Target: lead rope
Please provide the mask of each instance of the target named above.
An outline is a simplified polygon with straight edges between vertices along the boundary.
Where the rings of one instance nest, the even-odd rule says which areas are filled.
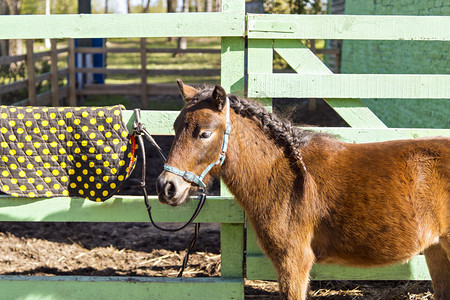
[[[142,156],[142,167],[141,180],[140,184],[144,195],[144,200],[149,217],[150,220],[153,226],[158,229],[163,231],[174,232],[184,229],[192,223],[199,213],[204,205],[206,197],[205,191],[202,188],[199,197],[199,203],[192,217],[182,226],[178,228],[165,228],[160,226],[155,223],[152,217],[150,203],[149,205],[148,194],[146,188],[146,157],[144,143],[142,136],[143,134],[151,144],[157,149],[160,156],[164,163],[166,160],[166,156],[162,150],[150,134],[149,134],[141,120],[140,109],[134,109],[135,116],[135,120],[133,124],[133,131],[138,141]],[[182,265],[178,274],[177,277],[181,277],[188,263],[190,253],[194,246],[198,237],[200,227],[200,223],[195,223],[195,230],[194,235],[183,259]]]

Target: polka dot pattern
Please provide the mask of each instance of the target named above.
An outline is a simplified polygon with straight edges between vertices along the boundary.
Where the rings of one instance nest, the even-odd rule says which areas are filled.
[[[22,107],[0,106],[0,190],[13,196],[20,197],[34,197],[77,196],[100,202],[105,200],[117,193],[123,183],[135,167],[135,145],[133,136],[129,134],[122,118],[121,111],[125,108],[119,105],[107,107],[61,107],[57,108],[43,107]]]

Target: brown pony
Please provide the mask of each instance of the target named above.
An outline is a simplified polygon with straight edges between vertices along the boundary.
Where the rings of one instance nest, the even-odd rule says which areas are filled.
[[[219,175],[245,211],[256,232],[260,245],[275,267],[282,297],[286,299],[306,299],[310,271],[314,263],[329,263],[363,267],[380,266],[402,262],[424,252],[432,279],[436,299],[450,300],[450,138],[441,137],[359,144],[343,143],[328,135],[293,128],[289,123],[268,112],[257,103],[226,94],[221,86],[198,90],[179,81],[180,90],[187,103],[174,123],[175,139],[166,164],[199,176],[209,164],[216,162],[221,151],[226,127],[227,102],[231,105],[230,114],[231,131],[224,164],[216,164],[204,178],[205,185],[215,176]],[[166,169],[158,178],[157,187],[160,202],[172,205],[182,204],[198,185]]]

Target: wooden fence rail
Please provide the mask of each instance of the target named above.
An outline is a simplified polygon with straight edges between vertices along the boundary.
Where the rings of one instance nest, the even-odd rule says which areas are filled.
[[[17,91],[26,88],[27,90],[28,98],[16,102],[15,105],[48,105],[59,106],[62,101],[70,97],[67,86],[59,87],[59,78],[67,76],[69,72],[69,68],[64,68],[58,69],[58,55],[69,55],[69,47],[57,49],[57,40],[51,39],[51,51],[34,52],[34,40],[26,40],[27,55],[7,56],[0,57],[0,65],[8,65],[22,63],[26,64],[26,79],[24,79],[0,86],[0,95]],[[35,63],[46,59],[50,61],[51,68],[50,72],[48,72],[36,75]],[[36,93],[36,87],[45,81],[50,81],[50,92]]]
[[[181,77],[189,76],[214,77],[220,76],[221,70],[216,68],[210,69],[203,68],[186,70],[174,69],[149,69],[147,65],[147,54],[215,54],[220,55],[221,49],[194,48],[188,49],[166,48],[151,48],[147,47],[145,38],[140,38],[140,47],[132,47],[128,48],[122,47],[113,48],[103,47],[73,47],[73,40],[68,39],[69,47],[57,49],[57,39],[51,39],[52,50],[37,52],[32,51],[32,40],[27,40],[27,55],[7,56],[0,57],[0,64],[6,65],[21,62],[27,62],[27,78],[8,84],[0,86],[0,95],[16,91],[24,88],[28,88],[28,98],[17,102],[13,105],[32,105],[36,104],[57,106],[61,104],[75,106],[76,102],[75,96],[102,95],[140,95],[142,108],[147,107],[148,96],[161,95],[178,95],[178,89],[175,83],[149,84],[146,78],[160,76],[177,75]],[[118,54],[116,53],[140,54],[140,68],[133,69],[104,67],[76,67],[75,62],[75,55],[80,54]],[[140,79],[140,84],[98,84],[89,82],[75,87],[75,80],[67,79],[67,88],[62,89],[52,88],[58,86],[58,78],[74,76],[75,79],[78,74],[82,74],[81,78],[89,74],[122,75],[134,75]],[[51,71],[35,76],[34,64],[43,59],[51,59]],[[35,95],[33,87],[45,81],[50,81],[51,93]],[[315,45],[315,40],[310,40],[311,51],[316,54],[339,54],[340,49],[318,49]],[[68,55],[68,67],[60,69],[57,68],[57,55]]]

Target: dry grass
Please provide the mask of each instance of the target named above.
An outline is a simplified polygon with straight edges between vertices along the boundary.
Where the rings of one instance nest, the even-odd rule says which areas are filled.
[[[429,300],[434,299],[431,289],[431,283],[427,281],[338,281],[313,281],[311,284],[311,289],[309,293],[311,299],[318,300],[407,300]],[[278,291],[278,284],[273,281],[246,280],[245,284],[246,288],[246,299],[280,299]]]

